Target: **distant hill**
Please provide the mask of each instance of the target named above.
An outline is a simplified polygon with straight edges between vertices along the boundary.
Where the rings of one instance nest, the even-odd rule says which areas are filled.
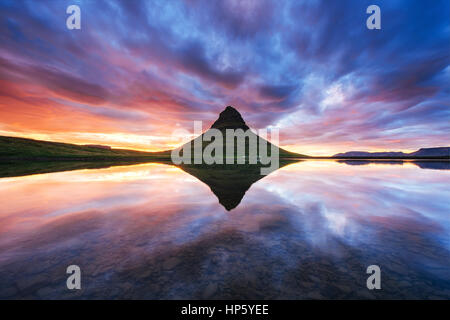
[[[402,152],[376,152],[370,153],[372,152],[356,151],[349,151],[351,152],[339,153],[333,156],[334,157],[403,157],[408,155]]]
[[[415,152],[409,154],[409,156],[420,157],[445,157],[450,158],[450,147],[438,147],[436,148],[422,148]]]
[[[432,159],[436,158],[441,159],[450,159],[450,147],[438,147],[434,148],[422,148],[417,151],[411,153],[395,152],[374,152],[352,151],[343,153],[339,153],[333,156],[333,158],[392,158],[403,159],[401,158],[409,159],[419,159],[428,158]]]

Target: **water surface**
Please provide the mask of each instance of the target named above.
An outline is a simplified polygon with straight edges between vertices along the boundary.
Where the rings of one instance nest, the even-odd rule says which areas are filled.
[[[445,165],[421,165],[412,163],[351,163],[328,161],[304,161],[286,166],[261,179],[234,173],[224,177],[162,164],[147,164],[0,178],[0,298],[91,299],[101,298],[172,299],[357,299],[450,298],[450,170],[441,170]],[[82,271],[82,291],[69,291],[66,287],[66,267],[73,264],[79,265]],[[371,291],[366,288],[366,267],[373,264],[380,265],[382,274],[381,290]]]

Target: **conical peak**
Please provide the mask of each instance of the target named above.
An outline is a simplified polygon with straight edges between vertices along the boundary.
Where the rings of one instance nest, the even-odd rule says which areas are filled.
[[[236,109],[231,106],[228,106],[220,113],[219,117],[214,123],[211,128],[220,129],[218,130],[227,129],[241,129],[245,130],[249,129],[249,128],[246,124],[241,115]]]
[[[227,106],[221,113],[226,113],[233,114],[231,113],[238,114],[240,117],[240,114],[235,108],[231,106]]]

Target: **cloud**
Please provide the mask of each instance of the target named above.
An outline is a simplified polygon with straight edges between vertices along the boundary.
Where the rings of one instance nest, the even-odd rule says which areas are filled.
[[[203,47],[197,43],[192,43],[187,46],[178,52],[179,59],[184,67],[189,71],[194,73],[205,79],[225,86],[232,89],[239,85],[243,80],[244,74],[241,72],[230,71],[228,70],[220,71],[214,68],[209,62],[205,56]]]
[[[297,87],[292,85],[264,85],[260,87],[259,92],[261,96],[269,98],[280,99],[284,99],[288,97],[293,91],[297,89]]]

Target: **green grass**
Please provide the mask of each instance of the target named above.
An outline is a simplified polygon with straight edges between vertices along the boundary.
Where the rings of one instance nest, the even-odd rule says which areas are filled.
[[[41,160],[45,161],[58,160],[116,160],[153,158],[170,158],[170,151],[160,152],[143,152],[131,150],[115,149],[110,150],[98,148],[65,143],[49,142],[23,138],[10,137],[0,136],[0,160]]]

